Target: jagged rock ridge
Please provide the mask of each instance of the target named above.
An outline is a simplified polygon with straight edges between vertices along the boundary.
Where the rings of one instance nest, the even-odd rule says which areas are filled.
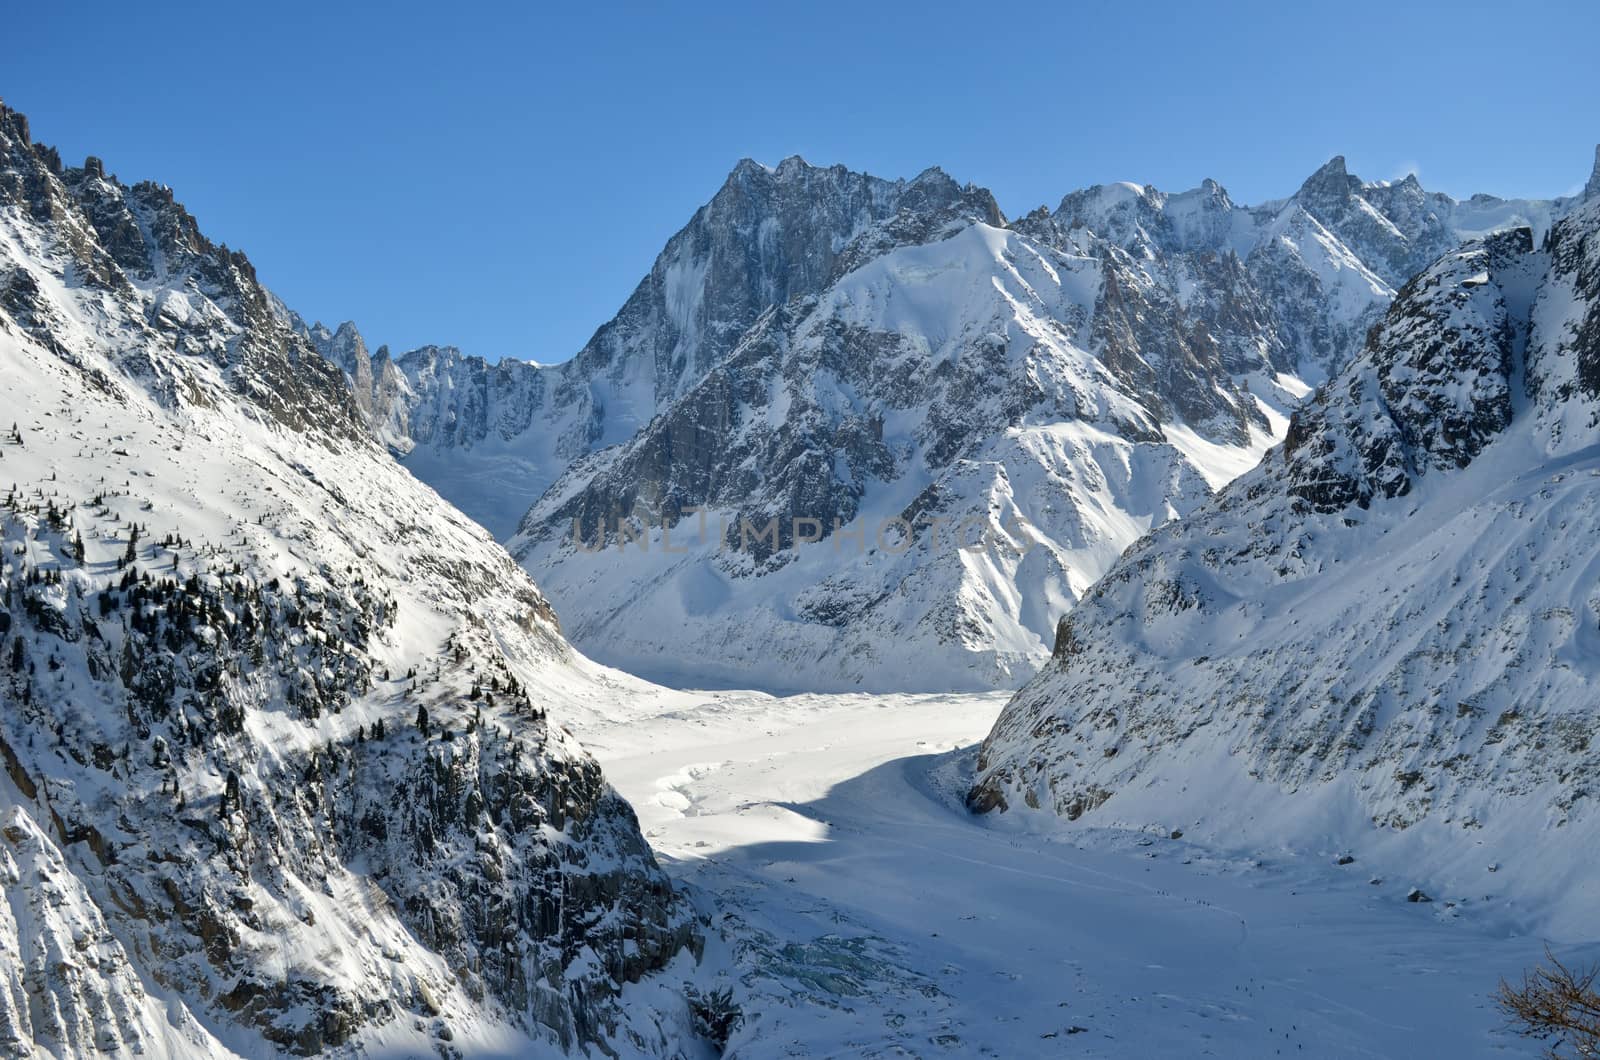
[[[852,242],[865,228],[900,217],[906,228],[884,225],[879,246],[917,239],[924,228],[955,212],[999,221],[999,209],[986,191],[961,186],[935,168],[911,180],[889,181],[835,167],[822,169],[791,157],[773,170],[749,160],[739,163],[720,190],[668,244],[622,309],[570,360],[553,367],[510,359],[492,365],[451,347],[427,346],[392,359],[385,349],[363,360],[364,343],[348,323],[334,331],[289,317],[331,361],[346,369],[369,409],[379,435],[407,457],[407,465],[501,538],[509,536],[522,514],[572,461],[598,448],[625,441],[725,356],[763,312],[796,296],[812,295],[849,267]]]

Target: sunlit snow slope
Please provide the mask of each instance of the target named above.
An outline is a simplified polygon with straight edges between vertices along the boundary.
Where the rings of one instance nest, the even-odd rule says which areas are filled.
[[[1451,885],[1517,894],[1530,915],[1564,932],[1594,934],[1600,889],[1591,859],[1600,827],[1592,792],[1600,745],[1600,356],[1600,197],[1574,210],[1537,245],[1527,229],[1502,233],[1446,254],[1405,287],[1360,356],[1295,417],[1283,446],[1184,522],[1161,529],[1133,546],[1060,627],[1051,664],[1010,703],[986,742],[973,804],[983,809],[1032,807],[1110,822],[1179,821],[1197,833],[1242,838],[1314,837],[1408,853],[1417,869]]]
[[[571,603],[570,629],[609,662],[653,675],[684,665],[731,682],[748,673],[783,687],[985,687],[1014,684],[1031,672],[1057,619],[1135,536],[1196,505],[1265,450],[1284,419],[1219,376],[1204,423],[1163,433],[1163,408],[1097,360],[1083,331],[1103,293],[1102,267],[1092,256],[1038,246],[1017,233],[978,222],[957,227],[946,238],[893,250],[846,275],[817,300],[768,314],[729,357],[630,443],[575,468],[531,512],[513,552]],[[645,547],[616,539],[619,512],[651,527]],[[707,510],[685,517],[682,508],[691,501]]]

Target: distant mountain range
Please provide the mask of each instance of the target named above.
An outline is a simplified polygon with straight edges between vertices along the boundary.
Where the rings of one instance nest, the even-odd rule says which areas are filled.
[[[1406,279],[1460,241],[1522,224],[1541,237],[1574,200],[1451,199],[1416,182],[1362,182],[1335,157],[1286,199],[1244,208],[1213,181],[1177,195],[1123,183],[1069,193],[1058,206],[1008,222],[989,193],[931,169],[911,181],[889,181],[791,158],[772,169],[746,160],[670,242],[624,307],[574,359],[554,366],[482,361],[446,347],[370,356],[354,327],[293,324],[350,377],[370,430],[400,453],[406,466],[502,539],[550,595],[576,645],[600,659],[650,676],[784,688],[941,688],[1015,686],[1047,658],[1056,622],[1141,533],[1194,509],[1282,437],[1289,414],[1311,387],[1348,362]]]

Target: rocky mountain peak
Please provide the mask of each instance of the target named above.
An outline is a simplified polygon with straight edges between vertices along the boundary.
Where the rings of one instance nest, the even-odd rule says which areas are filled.
[[[369,360],[370,356],[363,337],[354,323],[350,321],[341,322],[336,329],[330,330],[322,321],[318,321],[307,330],[319,353],[331,362],[348,371],[355,372],[357,363]]]
[[[31,141],[28,120],[25,115],[8,107],[0,99],[0,134],[16,138],[24,145],[28,145]]]
[[[782,159],[776,168],[775,173],[781,179],[792,179],[802,174],[818,168],[812,165],[799,155],[795,154]]]
[[[1207,177],[1202,180],[1199,189],[1203,198],[1213,203],[1220,208],[1231,208],[1234,204],[1224,186],[1214,179]]]
[[[926,168],[909,182],[913,185],[928,185],[932,184],[948,186],[952,188],[958,188],[962,186],[940,166],[934,165]]]
[[[1316,201],[1340,201],[1350,198],[1361,186],[1360,180],[1349,175],[1344,155],[1336,155],[1314,172],[1303,184],[1296,197],[1303,200]]]
[[[1587,183],[1583,194],[1584,198],[1600,198],[1600,145],[1597,145],[1595,151],[1595,160],[1591,175]]]
[[[372,360],[363,338],[352,321],[344,321],[332,332],[319,320],[305,331],[305,336],[323,358],[346,373],[357,405],[366,419],[373,420],[374,384]]]
[[[1108,212],[1120,208],[1155,208],[1159,203],[1154,187],[1125,181],[1106,184],[1096,184],[1070,192],[1063,197],[1055,213],[1071,227],[1092,223]]]
[[[883,179],[838,166],[816,167],[792,155],[773,169],[748,161],[739,164],[716,195],[670,241],[618,317],[600,329],[577,359],[584,376],[604,375],[623,388],[648,382],[654,402],[681,392],[731,350],[741,335],[769,308],[820,290],[836,273],[847,247],[869,230],[907,213],[936,226],[951,211],[1003,224],[993,197],[980,189],[963,188],[941,172],[929,171],[912,181]],[[886,248],[925,233],[926,224],[912,226],[881,241]]]
[[[1174,255],[1205,254],[1227,249],[1232,213],[1237,209],[1222,184],[1208,178],[1195,188],[1175,193],[1164,192],[1152,185],[1123,182],[1094,185],[1065,195],[1054,215],[1055,227],[1066,232],[1085,229],[1140,258],[1151,256],[1164,260]],[[1024,228],[1041,236],[1046,232],[1039,219],[1029,219]]]
[[[57,151],[29,140],[26,121],[7,109],[0,124],[0,204],[17,204],[44,239],[50,263],[80,284],[115,301],[118,312],[135,311],[142,331],[131,341],[124,371],[136,377],[168,375],[159,358],[148,355],[151,342],[169,354],[208,360],[225,386],[269,418],[295,430],[314,430],[323,437],[360,438],[365,429],[341,377],[281,315],[278,303],[260,283],[246,255],[209,240],[168,187],[146,180],[126,187],[92,154],[81,168],[61,168]],[[54,333],[47,299],[38,290],[21,291],[31,283],[15,272],[9,285],[18,289],[8,308],[40,338]],[[169,379],[162,398],[174,406],[210,404],[209,381],[196,379],[182,389]]]
[[[1289,202],[1285,218],[1292,227],[1301,227],[1293,218],[1296,208],[1338,239],[1385,285],[1395,289],[1441,254],[1458,243],[1463,234],[1476,234],[1518,223],[1546,223],[1552,203],[1521,201],[1508,217],[1502,207],[1513,204],[1495,197],[1465,205],[1447,196],[1426,191],[1414,175],[1395,182],[1366,182],[1348,171],[1344,157],[1337,155],[1312,175]],[[1316,237],[1307,231],[1298,238]]]

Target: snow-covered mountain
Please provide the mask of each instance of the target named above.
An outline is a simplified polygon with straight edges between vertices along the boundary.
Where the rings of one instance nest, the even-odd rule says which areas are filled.
[[[698,944],[690,916],[674,897],[626,805],[560,723],[574,692],[605,694],[600,672],[566,645],[548,602],[497,543],[396,464],[372,436],[371,400],[386,378],[354,400],[343,376],[292,330],[242,254],[209,242],[166,187],[121,184],[95,159],[67,168],[53,149],[31,142],[24,117],[0,107],[0,539],[0,880],[0,1051],[8,1055],[241,1055],[379,1052],[407,1055],[584,1048],[652,1053],[670,1037],[648,1005],[621,1006],[622,990]],[[342,333],[347,364],[361,365],[359,338]]]
[[[511,548],[526,567],[544,572],[575,605],[572,628],[616,664],[665,675],[689,659],[701,675],[779,685],[980,686],[1014,683],[1030,670],[1043,633],[1132,536],[1195,505],[1228,476],[1230,459],[1242,470],[1274,436],[1268,415],[1226,375],[1179,350],[1161,364],[1128,357],[1147,389],[1128,384],[1087,347],[1108,270],[1091,256],[1047,248],[996,225],[961,217],[923,241],[874,257],[816,296],[769,311],[729,356],[628,442],[580,461],[530,512]],[[619,518],[639,527],[648,539],[643,548],[616,537]],[[1161,429],[1183,403],[1200,427],[1174,423],[1171,441]]]
[[[1460,238],[1522,222],[1544,231],[1566,202],[1449,199],[1415,182],[1363,183],[1334,158],[1285,201],[1239,208],[1215,181],[1179,195],[1127,184],[1093,187],[1006,225],[988,195],[930,171],[910,186],[938,189],[829,230],[838,247],[829,270],[796,267],[765,240],[745,237],[824,215],[844,176],[791,160],[771,172],[745,163],[670,249],[629,305],[652,304],[662,275],[682,274],[682,246],[709,246],[692,272],[705,280],[672,303],[704,307],[721,297],[722,256],[758,257],[764,274],[797,274],[783,291],[739,287],[741,322],[775,294],[735,343],[726,328],[708,353],[682,328],[674,341],[701,352],[653,388],[657,403],[635,434],[615,447],[594,430],[587,455],[564,434],[571,465],[523,518],[511,550],[551,593],[576,643],[610,663],[671,678],[692,658],[696,675],[777,687],[943,688],[1016,685],[1046,658],[1056,621],[1140,533],[1193,509],[1281,437],[1288,410],[1332,368],[1345,362],[1406,278]],[[784,203],[814,199],[815,205],[709,239],[695,233],[736,204],[765,202],[747,184]],[[448,493],[453,463],[433,450],[410,465]],[[619,521],[648,532],[644,549],[616,531]],[[592,552],[602,522],[611,530],[604,552]]]
[[[1600,832],[1591,783],[1600,765],[1600,231],[1600,185],[1541,236],[1523,228],[1487,236],[1446,253],[1404,286],[1360,355],[1295,415],[1281,448],[1183,521],[1158,529],[1133,546],[1058,628],[1051,664],[1009,703],[983,747],[971,805],[980,810],[1028,807],[1109,823],[1157,824],[1232,843],[1291,842],[1382,851],[1458,893],[1513,893],[1558,926],[1590,932],[1599,891],[1590,856]]]
[[[958,214],[1000,222],[1000,212],[988,192],[959,185],[935,168],[912,180],[889,181],[835,167],[819,169],[794,158],[774,169],[742,161],[719,191],[667,245],[625,305],[576,356],[552,367],[513,359],[491,364],[451,347],[428,346],[392,358],[385,348],[371,355],[351,323],[334,330],[287,316],[328,358],[348,372],[379,436],[405,456],[407,466],[501,539],[509,537],[526,511],[574,460],[599,448],[624,442],[725,357],[763,312],[794,297],[814,295],[848,266],[845,250],[868,226],[903,218],[877,231],[879,241],[914,241],[941,218]]]
[[[1405,279],[1460,240],[1521,224],[1543,233],[1568,200],[1451,199],[1415,181],[1362,182],[1335,157],[1287,199],[1241,208],[1214,180],[1178,195],[1132,184],[1093,186],[1008,224],[990,194],[933,170],[896,183],[789,159],[773,169],[745,160],[664,251],[626,305],[573,360],[557,365],[484,361],[444,346],[369,356],[356,329],[290,322],[347,373],[373,433],[400,454],[407,467],[503,540],[552,597],[575,644],[604,661],[661,679],[717,680],[775,688],[1015,687],[1046,660],[1056,621],[1139,534],[1195,507],[1280,439],[1289,412],[1316,382],[1347,361]]]

